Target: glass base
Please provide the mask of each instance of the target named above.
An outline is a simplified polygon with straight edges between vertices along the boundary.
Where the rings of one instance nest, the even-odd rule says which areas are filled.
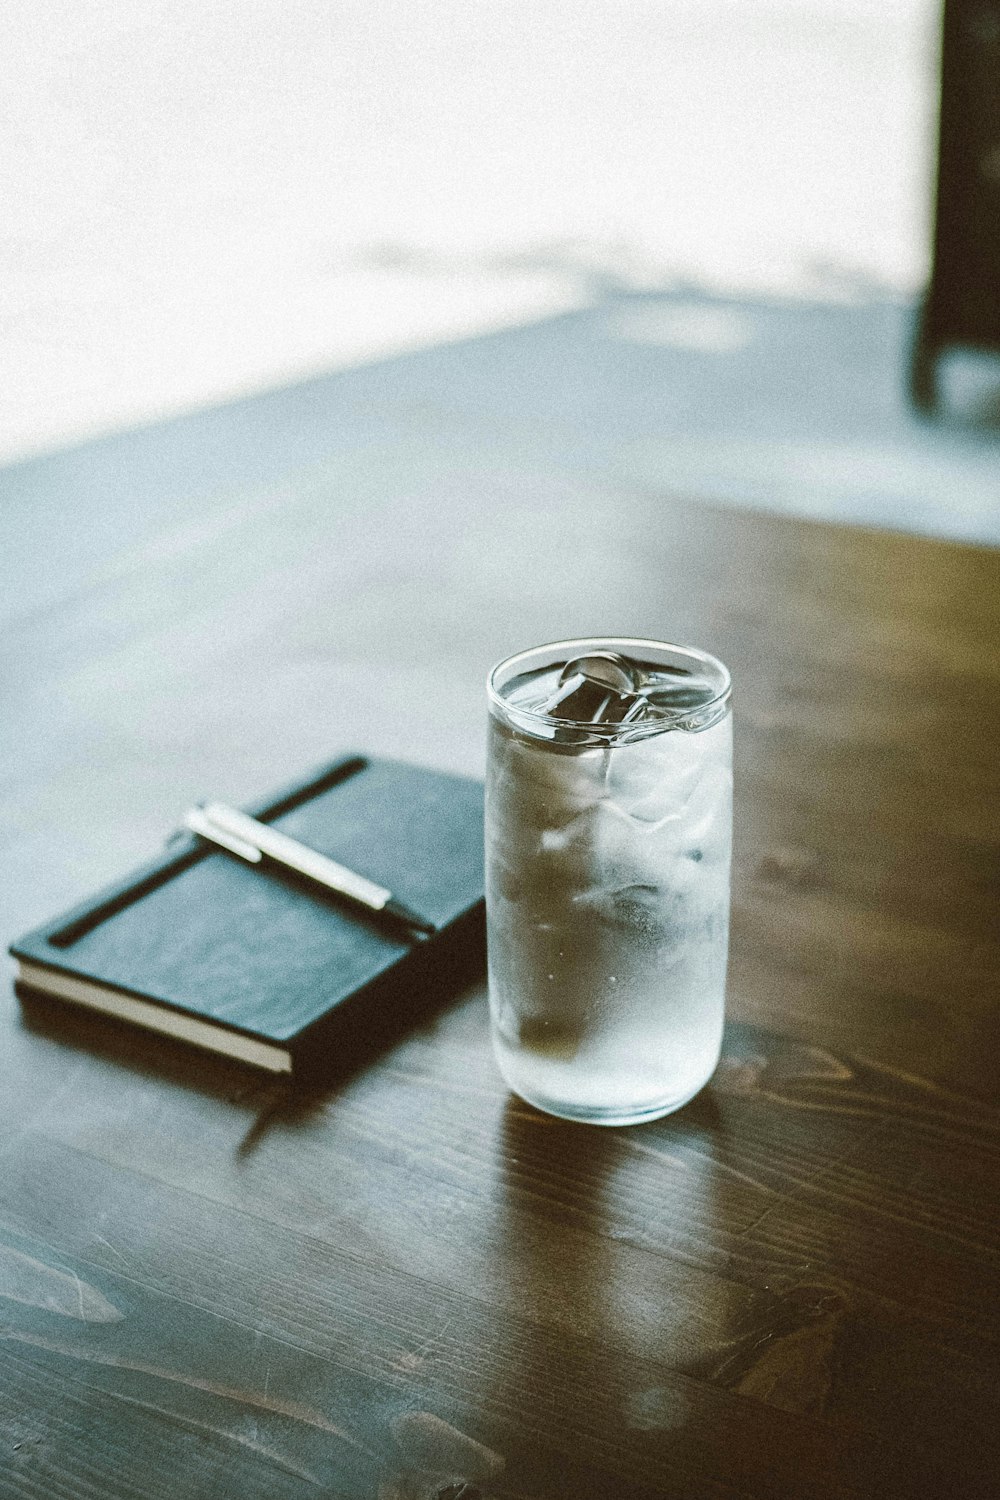
[[[552,1116],[577,1123],[616,1127],[639,1124],[659,1119],[680,1109],[699,1093],[709,1081],[710,1074],[701,1083],[681,1096],[657,1100],[651,1103],[632,1107],[613,1107],[577,1106],[561,1101],[532,1096],[520,1086],[516,1086],[505,1075],[505,1081],[513,1093],[533,1107]]]

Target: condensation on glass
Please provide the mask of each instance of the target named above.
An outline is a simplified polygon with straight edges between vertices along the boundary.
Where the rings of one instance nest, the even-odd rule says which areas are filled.
[[[718,660],[697,649],[638,639],[599,638],[560,642],[522,652],[496,665],[488,679],[490,729],[486,801],[486,875],[490,1005],[493,1042],[501,1074],[519,1096],[554,1115],[613,1126],[651,1119],[679,1108],[705,1084],[717,1064],[722,1041],[728,937],[732,804],[732,746],[729,672]]]

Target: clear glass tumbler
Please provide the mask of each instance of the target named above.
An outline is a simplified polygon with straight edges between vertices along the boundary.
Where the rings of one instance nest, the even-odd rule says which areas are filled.
[[[495,666],[488,679],[490,730],[486,800],[486,884],[490,1008],[494,1049],[503,1077],[517,1094],[549,1114],[615,1126],[652,1119],[679,1108],[707,1082],[717,1064],[722,1040],[728,937],[732,804],[730,673],[714,658],[696,649],[637,639],[596,638],[555,643],[519,653]]]

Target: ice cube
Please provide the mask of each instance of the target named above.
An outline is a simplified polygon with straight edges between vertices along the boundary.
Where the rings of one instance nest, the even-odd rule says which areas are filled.
[[[681,819],[702,771],[704,758],[700,737],[678,732],[669,732],[647,739],[617,747],[612,751],[606,783],[609,800],[618,812],[637,823],[657,826],[672,818]]]
[[[637,687],[637,667],[619,654],[608,651],[599,651],[569,661],[563,666],[559,679],[560,685],[577,676],[597,684],[601,684],[620,693],[632,691]]]
[[[597,886],[580,894],[574,901],[577,908],[592,913],[595,918],[631,933],[635,937],[656,938],[663,924],[667,894],[658,884],[631,882],[623,885]]]
[[[544,871],[545,900],[557,903],[568,899],[575,901],[581,894],[594,889],[638,885],[656,885],[673,847],[660,829],[634,822],[611,802],[605,800],[580,813],[561,829],[552,829],[542,832],[537,862]]]
[[[600,723],[617,724],[630,719],[642,708],[642,697],[636,692],[638,676],[632,664],[615,652],[595,652],[568,661],[561,670],[554,693],[542,703],[541,712],[569,723]]]
[[[685,836],[689,855],[696,863],[716,857],[727,842],[731,808],[732,776],[727,767],[710,761],[706,765],[689,801],[685,818]]]
[[[500,800],[509,799],[517,817],[509,820],[509,829],[535,830],[561,826],[605,797],[605,751],[596,748],[570,754],[554,753],[548,744],[514,735],[508,738],[495,740],[493,755],[493,794]]]
[[[718,696],[718,684],[693,670],[678,668],[666,669],[661,667],[652,672],[640,686],[651,716],[672,716],[705,706]]]

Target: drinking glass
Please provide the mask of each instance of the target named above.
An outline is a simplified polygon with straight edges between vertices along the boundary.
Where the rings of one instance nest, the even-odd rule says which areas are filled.
[[[486,803],[486,901],[491,1030],[498,1065],[511,1090],[545,1112],[581,1121],[617,1126],[655,1118],[679,1108],[707,1082],[718,1061],[722,1041],[728,936],[732,806],[731,676],[719,660],[692,647],[628,638],[595,638],[560,642],[520,652],[496,665],[487,678],[490,720]]]

